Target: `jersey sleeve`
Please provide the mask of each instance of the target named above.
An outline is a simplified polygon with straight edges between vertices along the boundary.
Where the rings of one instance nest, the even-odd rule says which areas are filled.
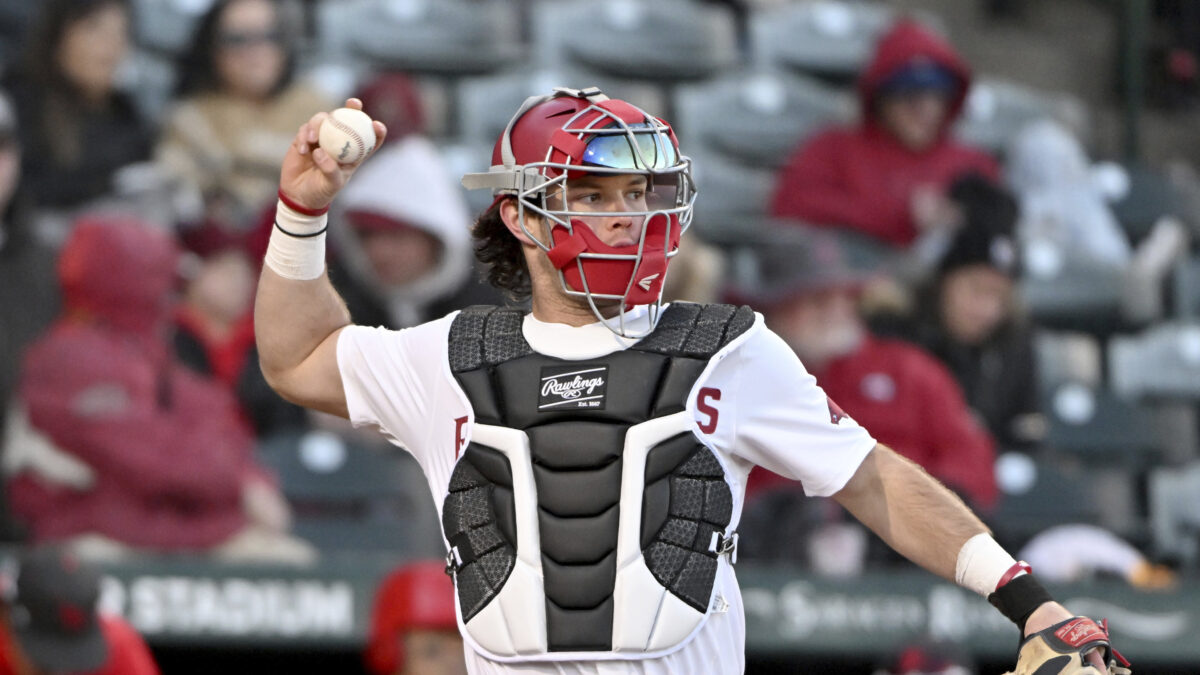
[[[376,327],[352,326],[343,329],[338,339],[337,356],[350,420],[355,427],[374,426],[410,451],[421,446],[433,408],[444,391],[448,377],[447,339],[453,315],[400,331]]]
[[[762,324],[761,317],[747,339],[714,367],[703,386],[731,393],[720,401],[724,414],[732,414],[733,425],[718,425],[710,439],[734,455],[785,477],[800,481],[806,494],[813,496],[829,496],[842,488],[876,444],[875,439],[831,401],[785,342]]]

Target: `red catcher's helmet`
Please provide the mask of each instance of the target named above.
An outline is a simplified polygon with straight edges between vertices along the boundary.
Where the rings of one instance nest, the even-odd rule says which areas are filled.
[[[431,560],[408,564],[393,572],[381,583],[376,593],[365,659],[368,668],[378,675],[392,675],[404,660],[401,636],[411,629],[458,631],[453,582],[445,572],[445,561]]]
[[[670,258],[677,252],[680,237],[690,224],[695,194],[689,160],[681,155],[671,126],[628,102],[608,98],[596,87],[580,90],[557,87],[551,95],[531,97],[524,102],[497,141],[490,171],[464,175],[463,185],[469,189],[490,188],[495,194],[517,196],[521,230],[544,250],[558,272],[565,293],[586,298],[597,318],[624,337],[641,337],[653,329],[661,308],[661,294]],[[647,177],[646,210],[603,213],[607,215],[642,219],[641,237],[635,244],[616,247],[605,245],[581,219],[595,213],[569,210],[568,181],[586,174],[613,175],[641,174]],[[595,300],[619,300],[624,307],[650,305],[650,327],[637,333],[625,324],[623,312],[616,326],[604,319]],[[549,240],[527,222],[526,211],[532,211],[549,226]]]

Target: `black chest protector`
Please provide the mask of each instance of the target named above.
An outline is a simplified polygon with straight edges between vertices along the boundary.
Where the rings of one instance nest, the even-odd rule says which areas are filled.
[[[721,462],[695,435],[685,413],[688,396],[713,356],[755,322],[748,307],[678,303],[668,306],[654,332],[626,350],[584,361],[568,361],[535,353],[522,334],[523,311],[474,306],[456,316],[449,333],[449,366],[476,415],[471,439],[453,471],[441,518],[455,576],[461,619],[478,644],[507,630],[513,638],[482,646],[493,658],[562,658],[569,654],[605,652],[638,655],[672,650],[684,639],[667,639],[667,629],[621,617],[661,612],[640,588],[651,587],[681,611],[696,613],[696,627],[706,617],[720,556],[728,544],[733,497]],[[508,600],[506,609],[490,609],[506,593],[522,597]],[[628,607],[635,597],[649,605],[634,612]],[[624,561],[618,551],[619,532],[626,542]],[[637,561],[628,556],[631,541]]]

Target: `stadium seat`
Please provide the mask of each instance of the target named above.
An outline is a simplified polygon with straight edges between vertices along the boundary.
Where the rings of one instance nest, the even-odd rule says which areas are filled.
[[[1110,341],[1108,355],[1111,387],[1118,393],[1126,397],[1176,398],[1200,400],[1200,324],[1193,320],[1168,322],[1156,325],[1135,336],[1116,336]]]
[[[328,54],[353,54],[380,68],[398,69],[417,74],[458,75],[481,74],[498,70],[522,57],[524,52],[519,42],[517,16],[509,3],[494,1],[448,0],[325,0],[317,7],[318,51]]]
[[[134,48],[127,58],[126,65],[119,73],[118,87],[129,94],[145,118],[152,120],[162,120],[173,101],[173,95],[178,76],[176,65],[169,57],[141,48]]]
[[[758,219],[765,218],[776,179],[776,172],[768,168],[746,165],[715,153],[707,153],[702,149],[688,149],[685,144],[684,151],[693,162],[693,175],[698,189],[694,222],[696,229],[708,238],[718,242],[730,234],[729,223],[743,218]]]
[[[580,68],[546,68],[534,69],[523,67],[507,72],[488,76],[465,78],[458,82],[456,94],[459,118],[458,137],[462,142],[494,144],[514,113],[528,96],[538,94],[549,94],[554,87],[562,86],[580,88],[596,85],[609,96],[626,100],[654,114],[661,114],[664,101],[659,89],[655,86],[597,74]]]
[[[1124,189],[1111,205],[1113,213],[1132,242],[1137,243],[1149,234],[1157,222],[1162,218],[1168,216],[1182,216],[1183,204],[1181,197],[1165,175],[1147,166],[1139,164],[1127,164],[1119,167],[1124,173],[1125,180]]]
[[[1048,329],[1077,330],[1104,335],[1122,327],[1121,302],[1124,289],[1124,273],[1122,269],[1070,258],[1068,254],[1048,242],[1025,248],[1026,273],[1020,281],[1020,295],[1035,323]]]
[[[1181,319],[1200,319],[1200,256],[1194,256],[1183,259],[1178,263],[1173,272],[1173,283],[1174,315]]]
[[[257,457],[278,476],[282,490],[293,508],[293,532],[325,551],[400,551],[440,556],[441,547],[436,515],[421,471],[413,459],[402,450],[389,447],[381,448],[358,445],[330,432],[314,431],[304,434],[288,434],[266,440],[260,446]]]
[[[1086,108],[1082,102],[1066,94],[1040,92],[1016,82],[978,77],[971,88],[961,116],[954,129],[955,135],[962,141],[1001,155],[1012,138],[1023,126],[1040,119],[1050,118],[1062,123],[1078,137],[1086,141],[1090,135]]]
[[[132,5],[134,14],[133,35],[135,44],[151,51],[167,56],[180,56],[189,49],[195,28],[202,17],[211,7],[215,0],[133,0]]]
[[[19,59],[24,37],[29,31],[36,17],[38,7],[36,3],[32,3],[27,0],[0,0],[0,67],[5,70]]]
[[[1157,450],[1153,417],[1148,410],[1109,391],[1076,381],[1069,381],[1061,384],[1043,398],[1043,411],[1048,422],[1048,430],[1044,442],[1054,449],[1086,458],[1131,466],[1143,465],[1151,459],[1150,453]]]
[[[490,166],[493,147],[493,142],[464,142],[451,140],[438,145],[451,177],[460,177],[467,173],[480,171]],[[478,214],[490,206],[494,198],[490,190],[468,190],[464,188],[463,192],[468,204],[469,210],[472,214]]]
[[[541,0],[532,11],[532,36],[535,62],[542,65],[570,63],[608,74],[632,79],[661,81],[710,77],[738,61],[736,24],[730,8],[710,3],[700,3],[693,0]]]
[[[815,131],[829,124],[848,121],[854,116],[854,103],[849,94],[835,91],[812,79],[778,70],[754,69],[736,72],[702,83],[681,86],[674,94],[673,121],[686,155],[703,151],[722,155],[742,164],[775,169],[782,166],[798,144]]]
[[[1185,567],[1195,570],[1200,562],[1200,464],[1194,462],[1186,467],[1161,467],[1150,472],[1148,483],[1150,524],[1155,552],[1158,556],[1174,558],[1181,561]]]
[[[854,79],[873,53],[876,40],[897,18],[897,11],[883,3],[852,2],[829,0],[815,0],[810,2],[784,3],[752,13],[749,23],[750,45],[753,63],[761,67],[778,67],[802,72],[839,84],[845,84]],[[914,15],[922,23],[943,34],[942,23],[935,15],[919,12]]]
[[[1009,471],[1000,465],[1019,456],[1024,474],[1020,481],[1011,481],[1003,492],[1000,503],[989,519],[999,541],[1014,550],[1036,534],[1052,526],[1070,523],[1097,524],[1100,519],[1100,510],[1092,496],[1093,488],[1086,472],[1050,459],[1033,459],[1012,452],[998,463],[998,474]]]

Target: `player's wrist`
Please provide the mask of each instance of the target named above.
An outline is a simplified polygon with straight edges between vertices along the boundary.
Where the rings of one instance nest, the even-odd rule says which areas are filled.
[[[300,216],[317,217],[327,214],[330,208],[330,203],[317,207],[307,205],[287,194],[281,186],[278,191],[278,198],[281,204],[287,208],[292,212]]]
[[[1022,569],[1017,561],[987,533],[979,533],[966,541],[959,551],[956,563],[955,580],[959,585],[974,591],[985,598],[996,591],[1000,586],[1016,577],[1019,573],[1028,571],[1028,566]]]
[[[325,235],[329,216],[324,213],[316,215],[296,211],[281,197],[276,210],[274,225],[264,260],[266,266],[282,277],[295,280],[311,280],[319,278],[325,271]]]

